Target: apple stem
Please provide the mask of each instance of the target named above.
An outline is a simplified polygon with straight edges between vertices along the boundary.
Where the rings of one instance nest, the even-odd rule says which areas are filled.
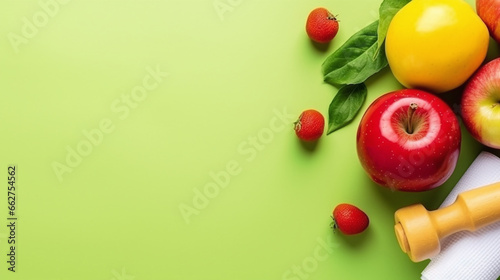
[[[411,103],[409,106],[408,114],[407,133],[412,134],[413,134],[414,130],[413,123],[413,116],[415,111],[418,107],[419,106],[415,103]]]

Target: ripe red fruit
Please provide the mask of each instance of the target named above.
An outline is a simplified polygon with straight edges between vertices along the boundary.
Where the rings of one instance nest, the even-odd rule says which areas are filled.
[[[310,39],[316,42],[321,43],[326,43],[332,40],[336,35],[338,31],[339,24],[335,16],[328,11],[327,9],[323,8],[317,8],[311,11],[307,19],[306,26],[306,31]]]
[[[364,231],[368,227],[369,223],[369,219],[367,215],[361,210],[357,207],[350,204],[343,203],[336,206],[333,212],[333,217],[334,229],[338,229],[344,234],[348,235],[352,235],[360,233]]]
[[[356,139],[357,152],[362,167],[373,181],[378,184],[394,190],[413,192],[426,191],[441,185],[450,177],[455,169],[460,154],[461,142],[461,127],[455,114],[448,104],[436,95],[418,89],[401,89],[380,96],[367,108],[359,124]]]
[[[322,136],[324,129],[325,124],[325,120],[322,114],[316,110],[310,109],[306,110],[301,114],[296,122],[294,122],[294,129],[297,135],[301,140],[308,141],[313,141],[318,139]]]

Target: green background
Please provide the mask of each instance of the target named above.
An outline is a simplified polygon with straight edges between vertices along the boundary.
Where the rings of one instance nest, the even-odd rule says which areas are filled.
[[[295,136],[292,123],[304,109],[314,108],[327,115],[328,105],[338,89],[323,83],[320,66],[324,59],[354,33],[377,18],[380,1],[265,1],[261,0],[121,1],[4,1],[0,2],[0,136],[0,163],[4,189],[0,191],[0,279],[64,280],[95,279],[368,279],[418,279],[427,262],[414,264],[400,250],[393,233],[393,212],[399,208],[417,202],[436,209],[482,148],[464,129],[462,151],[455,173],[441,188],[422,193],[397,193],[377,186],[368,179],[359,163],[355,148],[355,134],[361,115],[346,127],[322,139],[313,147],[301,144]],[[371,223],[369,229],[361,235],[348,237],[333,233],[329,227],[333,206],[343,202],[354,203],[367,212]],[[309,11],[320,6],[326,7],[340,19],[340,31],[332,43],[326,46],[312,45],[303,28]],[[17,167],[16,230],[16,273],[8,272],[7,168],[10,164]],[[367,81],[368,97],[363,110],[378,96],[401,87],[387,68]],[[457,110],[456,92],[444,96]],[[498,53],[493,43],[490,58]],[[199,194],[208,190],[210,198]]]

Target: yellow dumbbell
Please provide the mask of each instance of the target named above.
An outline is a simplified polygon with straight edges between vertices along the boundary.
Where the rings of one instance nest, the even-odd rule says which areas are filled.
[[[433,211],[428,211],[423,205],[419,204],[413,205],[400,209],[395,212],[395,231],[397,239],[402,250],[407,253],[412,261],[417,262],[434,257],[439,253],[441,249],[440,240],[445,237],[457,232],[466,230],[470,231],[474,231],[484,226],[500,221],[500,182],[492,184],[464,192],[458,195],[456,200],[452,205]]]

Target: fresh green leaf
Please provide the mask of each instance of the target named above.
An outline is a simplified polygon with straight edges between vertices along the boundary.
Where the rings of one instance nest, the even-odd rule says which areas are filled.
[[[389,25],[396,13],[404,6],[412,0],[384,0],[381,4],[379,8],[379,14],[378,37],[378,42],[377,53],[382,46],[386,36]]]
[[[333,99],[329,107],[329,113],[328,128],[327,135],[343,127],[352,121],[357,114],[360,110],[366,98],[367,94],[367,88],[364,83],[359,83],[361,84],[347,85],[340,88],[338,92]]]
[[[335,85],[358,84],[362,83],[371,76],[379,71],[388,64],[384,49],[377,53],[377,38],[378,20],[377,20],[359,31],[353,35],[341,46],[324,61],[322,65],[322,70],[324,77],[324,81],[330,84]]]

